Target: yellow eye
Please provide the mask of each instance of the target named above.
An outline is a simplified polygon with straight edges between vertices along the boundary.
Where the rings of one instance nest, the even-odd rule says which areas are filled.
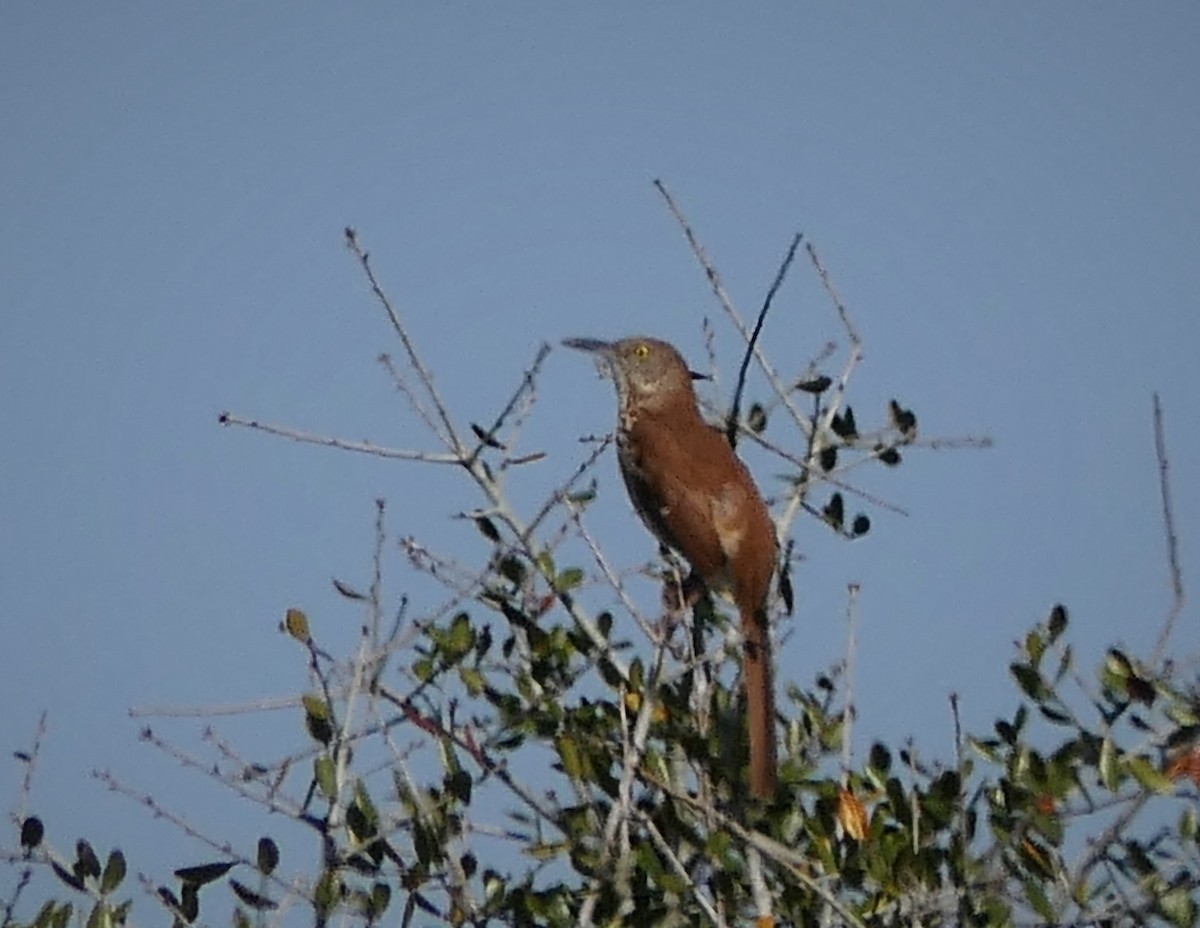
[[[634,352],[635,356],[640,359],[646,357],[649,353],[649,346],[644,343],[640,343],[635,347]]]

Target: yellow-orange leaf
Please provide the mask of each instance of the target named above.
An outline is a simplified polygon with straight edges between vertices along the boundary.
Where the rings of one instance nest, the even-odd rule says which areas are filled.
[[[1037,796],[1035,800],[1035,807],[1038,812],[1045,814],[1053,814],[1057,809],[1056,799],[1051,794],[1042,793]]]
[[[1185,779],[1191,779],[1196,785],[1200,787],[1200,744],[1182,751],[1174,756],[1168,763],[1164,771],[1167,777],[1174,780]]]
[[[310,641],[309,624],[304,612],[297,608],[288,608],[283,625],[286,631],[296,640],[306,644]]]
[[[846,833],[853,839],[861,842],[865,838],[869,823],[868,813],[863,803],[849,790],[845,788],[840,788],[838,797],[837,816],[839,822]]]
[[[642,703],[642,696],[639,692],[630,691],[625,694],[624,700],[626,708],[631,712],[636,713],[640,711]],[[659,703],[654,705],[651,711],[651,721],[659,723],[666,721],[667,717],[667,711],[663,704]]]

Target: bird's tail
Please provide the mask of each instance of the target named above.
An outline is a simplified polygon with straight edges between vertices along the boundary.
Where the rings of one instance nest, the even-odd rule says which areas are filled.
[[[767,801],[774,797],[777,783],[777,744],[775,736],[775,702],[769,625],[765,609],[761,608],[741,609],[741,616],[744,646],[743,674],[745,683],[750,755],[749,774],[750,788],[753,795]]]

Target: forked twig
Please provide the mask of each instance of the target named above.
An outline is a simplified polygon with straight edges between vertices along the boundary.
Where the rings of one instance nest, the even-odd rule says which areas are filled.
[[[723,309],[745,341],[750,344],[750,332],[724,287],[719,274],[695,234],[689,222],[661,180],[655,179],[654,185],[664,199],[672,215],[679,224],[694,255],[704,271],[713,292]],[[753,345],[753,354],[773,391],[800,428],[804,428],[805,416],[795,405],[789,390],[769,363],[760,346]]]
[[[370,263],[369,253],[362,249],[354,229],[347,226],[345,233],[346,246],[352,251],[362,267],[375,297],[385,311],[394,331],[400,339],[412,367],[429,397],[445,432],[439,436],[451,451],[461,457],[465,452],[465,447],[451,419],[447,408],[436,388],[432,375],[421,360],[408,332],[391,301],[378,281]]]
[[[539,347],[533,361],[525,371],[521,381],[502,410],[497,415],[488,429],[484,430],[486,438],[492,439],[502,427],[517,406],[524,397],[533,391],[536,377],[543,363],[551,350],[550,345],[544,341]],[[481,440],[469,457],[472,462],[487,446],[486,440]]]

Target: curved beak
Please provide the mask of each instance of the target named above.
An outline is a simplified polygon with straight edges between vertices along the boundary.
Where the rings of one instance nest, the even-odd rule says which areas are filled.
[[[615,348],[615,343],[599,339],[583,337],[573,337],[561,340],[563,345],[570,348],[599,355],[605,360],[611,362],[614,356]],[[689,374],[692,380],[712,380],[709,375],[689,370]]]
[[[581,338],[577,337],[563,339],[562,344],[567,347],[578,350],[602,355],[607,358],[612,356],[614,346],[613,343],[593,338]]]

